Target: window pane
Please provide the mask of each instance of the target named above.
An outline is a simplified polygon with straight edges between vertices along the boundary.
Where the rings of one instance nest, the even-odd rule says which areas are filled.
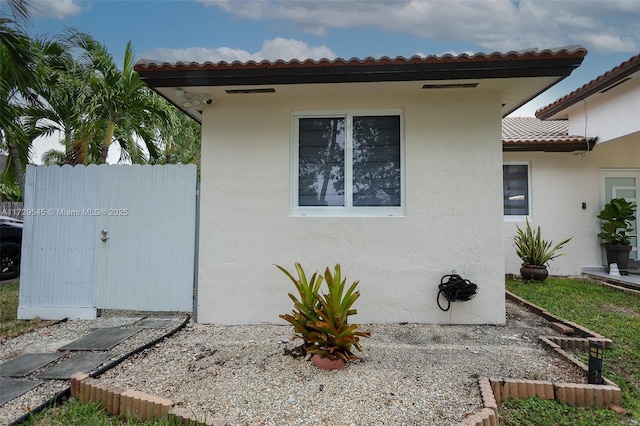
[[[520,215],[524,216],[529,214],[528,175],[528,165],[503,165],[503,195],[504,215]]]
[[[353,206],[401,206],[400,171],[400,116],[362,116],[353,118]]]
[[[300,118],[299,123],[299,157],[298,164],[299,169],[298,206],[344,206],[344,176],[345,118]]]

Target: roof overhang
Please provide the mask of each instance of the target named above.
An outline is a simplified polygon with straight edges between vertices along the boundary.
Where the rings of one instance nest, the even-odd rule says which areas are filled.
[[[540,109],[535,113],[536,117],[542,120],[555,119],[566,119],[568,115],[567,109],[579,102],[587,98],[597,96],[610,90],[624,83],[633,78],[640,78],[640,55],[637,55],[617,66],[567,95]]]
[[[507,115],[542,92],[565,78],[582,63],[587,51],[579,45],[574,47],[539,51],[537,49],[519,52],[466,55],[453,56],[449,55],[405,58],[355,59],[320,60],[232,63],[179,63],[173,64],[142,61],[135,65],[135,69],[146,84],[195,119],[201,122],[201,112],[208,102],[215,103],[229,96],[245,95],[287,97],[315,90],[326,95],[332,91],[338,94],[347,91],[377,90],[381,92],[398,93],[398,90],[426,90],[422,86],[437,84],[437,90],[494,90],[501,94],[503,116]]]
[[[580,152],[591,151],[595,145],[597,138],[591,138],[575,137],[562,140],[548,140],[544,141],[538,140],[521,140],[515,141],[503,140],[502,144],[503,148],[503,152]]]

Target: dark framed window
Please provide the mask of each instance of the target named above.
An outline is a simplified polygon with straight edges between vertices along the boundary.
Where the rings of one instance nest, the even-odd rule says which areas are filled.
[[[503,207],[505,216],[528,216],[530,213],[530,198],[529,175],[529,164],[503,164]]]

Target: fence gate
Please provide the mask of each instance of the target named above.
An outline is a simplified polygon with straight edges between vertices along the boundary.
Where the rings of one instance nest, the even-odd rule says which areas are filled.
[[[192,311],[193,305],[196,204],[196,165],[91,166],[28,166],[26,179],[24,221],[18,318],[23,319],[38,317],[45,319],[76,318],[94,318],[98,309],[121,309],[147,311]]]

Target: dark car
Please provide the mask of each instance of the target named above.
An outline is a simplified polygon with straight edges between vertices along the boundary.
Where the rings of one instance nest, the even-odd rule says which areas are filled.
[[[23,222],[13,218],[0,215],[0,280],[6,280],[18,277],[20,273],[20,260],[22,236]]]

